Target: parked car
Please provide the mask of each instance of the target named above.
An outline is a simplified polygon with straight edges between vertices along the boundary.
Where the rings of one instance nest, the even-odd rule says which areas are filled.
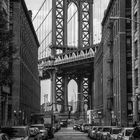
[[[120,132],[121,132],[122,128],[116,127],[112,127],[110,133],[107,134],[107,140],[117,140],[117,137]]]
[[[107,140],[107,138],[108,132],[109,134],[112,128],[112,126],[104,126],[100,132],[99,135],[99,140]]]
[[[74,124],[73,126],[73,130],[78,130],[78,124]]]
[[[101,136],[102,130],[104,126],[101,126],[101,130],[100,128],[96,133],[96,140],[100,140]]]
[[[121,133],[118,134],[117,139],[118,140],[129,140],[129,138],[134,129],[133,127],[126,127],[122,128],[122,129]]]
[[[92,124],[91,124],[86,123],[81,126],[81,131],[86,133],[87,131],[88,133],[88,128],[89,130],[92,126]]]
[[[92,138],[97,140],[98,138],[99,140],[99,136],[98,136],[103,127],[104,126],[97,126],[96,130],[92,132]]]
[[[30,133],[30,137],[34,139],[35,140],[42,140],[42,136],[38,128],[36,127],[31,127],[33,128],[29,128]]]
[[[42,136],[42,139],[44,140],[48,140],[49,135],[48,137],[48,131],[45,127],[44,124],[33,124],[29,127],[34,128],[32,127],[37,127],[39,130]]]
[[[140,140],[140,126],[136,126],[130,136],[129,140]]]
[[[59,122],[57,124],[56,122],[55,128],[56,126],[56,131],[59,131],[61,128],[61,126]]]
[[[48,136],[49,138],[53,138],[54,136],[55,131],[57,131],[52,127],[53,126],[48,124],[46,125],[45,126],[45,127],[48,131]]]
[[[61,127],[67,127],[68,123],[67,120],[61,120],[60,123]]]
[[[91,129],[88,130],[88,137],[92,138],[93,130],[95,133],[95,131],[97,127],[96,126],[92,126]]]
[[[1,131],[7,134],[11,140],[17,139],[20,140],[29,140],[30,136],[29,127],[27,126],[14,126],[10,127],[6,127],[1,129]]]
[[[91,130],[92,124],[85,124],[84,127],[84,132],[87,133],[90,128]]]
[[[82,131],[82,127],[81,129],[82,125],[83,124],[78,124],[77,129],[77,130]]]
[[[7,134],[3,133],[0,133],[0,140],[10,140],[10,139]]]

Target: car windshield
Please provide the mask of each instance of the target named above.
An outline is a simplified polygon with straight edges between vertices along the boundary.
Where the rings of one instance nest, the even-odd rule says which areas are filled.
[[[40,130],[43,130],[44,128],[44,126],[30,126],[32,127],[36,127]]]
[[[133,129],[127,129],[125,134],[126,136],[130,136],[131,132],[132,134]]]
[[[96,127],[93,127],[92,130],[96,130]]]
[[[103,128],[103,132],[110,132],[111,128]]]
[[[93,126],[90,124],[85,124],[85,126]]]
[[[12,128],[10,133],[9,134],[10,137],[23,137],[27,136],[27,133],[24,128]]]
[[[121,129],[113,129],[112,132],[112,134],[119,134],[121,131]]]

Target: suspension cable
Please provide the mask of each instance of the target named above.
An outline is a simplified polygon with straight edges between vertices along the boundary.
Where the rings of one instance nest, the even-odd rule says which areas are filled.
[[[52,10],[51,8],[50,10],[44,19],[40,24],[38,28],[37,27],[36,32],[38,31],[38,30],[44,22]]]
[[[41,42],[40,45],[41,46],[45,40],[49,35],[52,31],[52,29],[45,37]]]
[[[67,22],[68,23],[69,23],[78,11],[77,9],[75,12]]]
[[[38,14],[41,10],[46,1],[47,0],[44,0],[44,1],[36,14],[33,19],[34,22],[34,20],[37,16]]]

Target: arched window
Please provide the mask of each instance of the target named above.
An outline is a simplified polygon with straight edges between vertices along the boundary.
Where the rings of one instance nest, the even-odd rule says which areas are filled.
[[[67,27],[67,38],[68,46],[73,46],[77,47],[78,45],[78,11],[76,6],[73,2],[69,4],[68,8],[68,12]]]
[[[75,112],[77,108],[77,99],[78,87],[76,81],[72,79],[72,81],[71,79],[68,85],[68,104],[72,106],[73,109],[72,112]]]

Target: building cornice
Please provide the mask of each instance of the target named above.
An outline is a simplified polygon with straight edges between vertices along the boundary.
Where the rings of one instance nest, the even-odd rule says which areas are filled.
[[[10,0],[13,2],[21,2],[21,3],[23,7],[23,9],[27,18],[29,25],[34,36],[36,43],[38,47],[40,46],[37,35],[36,34],[33,24],[31,18],[29,14],[29,12],[26,5],[24,0]]]
[[[21,2],[23,6],[25,13],[25,14],[27,18],[31,29],[35,39],[36,43],[38,47],[40,46],[36,33],[32,22],[31,19],[30,14],[29,16],[29,12],[26,5],[24,0],[21,0]]]
[[[105,11],[104,16],[102,22],[101,21],[102,27],[104,25],[109,13],[113,3],[115,0],[110,0],[110,1]]]

